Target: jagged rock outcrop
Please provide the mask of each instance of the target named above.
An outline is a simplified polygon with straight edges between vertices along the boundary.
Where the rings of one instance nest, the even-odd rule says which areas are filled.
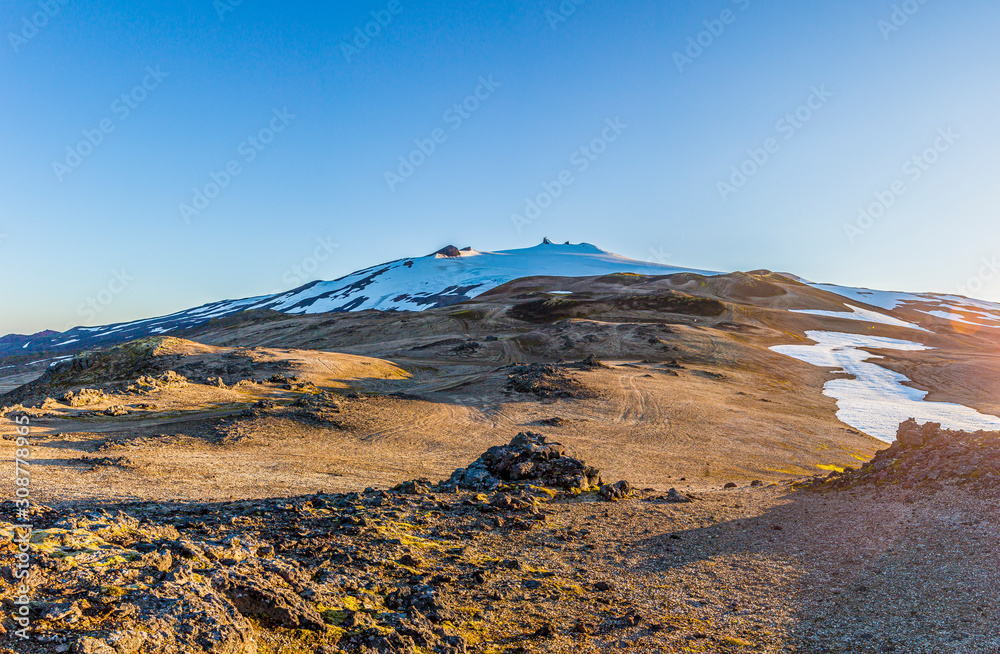
[[[456,470],[448,482],[464,488],[479,490],[493,490],[505,482],[520,482],[567,490],[574,488],[585,488],[602,485],[600,471],[575,458],[567,456],[561,444],[547,441],[545,436],[531,432],[521,432],[508,445],[492,447],[468,467]]]
[[[939,423],[918,424],[913,418],[899,425],[896,441],[888,448],[877,452],[874,458],[857,470],[850,468],[813,481],[815,487],[840,489],[866,485],[880,486],[897,485],[903,488],[923,488],[940,489],[946,485],[955,485],[979,491],[1000,492],[1000,432],[975,431],[971,432],[942,429]]]

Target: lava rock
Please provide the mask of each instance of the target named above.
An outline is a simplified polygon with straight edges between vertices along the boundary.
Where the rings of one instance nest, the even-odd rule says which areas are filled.
[[[846,468],[841,472],[835,471],[826,476],[802,482],[800,486],[823,490],[835,490],[866,486],[898,485],[904,489],[917,488],[938,489],[945,480],[956,485],[983,492],[1000,490],[1000,432],[944,430],[939,423],[918,424],[913,418],[900,424],[897,433],[897,440],[889,448],[881,450],[858,470]]]
[[[600,492],[601,497],[608,501],[614,501],[625,498],[631,495],[633,491],[631,485],[626,480],[622,480],[613,484],[601,485]]]
[[[667,502],[676,503],[687,503],[694,501],[689,497],[684,495],[678,492],[675,488],[671,488],[666,495],[665,498]]]
[[[262,615],[274,624],[288,628],[299,629],[308,629],[321,632],[325,631],[325,623],[314,607],[290,589],[259,573],[243,574],[223,569],[212,578],[212,585],[222,592],[243,615]]]
[[[567,456],[561,444],[547,441],[544,435],[531,432],[523,432],[515,436],[508,445],[492,447],[468,467],[455,470],[448,483],[472,490],[493,490],[505,482],[525,482],[541,486],[568,489],[601,484],[600,472],[577,459]]]

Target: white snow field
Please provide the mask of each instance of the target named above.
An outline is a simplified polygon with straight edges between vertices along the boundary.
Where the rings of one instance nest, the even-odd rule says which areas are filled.
[[[791,310],[792,313],[797,313],[846,319],[909,328],[927,332],[930,331],[916,324],[904,321],[897,318],[873,311],[853,306],[849,304],[844,305],[852,311],[848,312],[843,312],[819,310]]]
[[[844,423],[885,442],[894,442],[899,423],[914,417],[919,423],[940,422],[944,428],[960,430],[1000,430],[1000,417],[980,413],[972,408],[957,404],[923,401],[929,392],[903,385],[910,380],[903,375],[869,362],[880,357],[865,351],[861,348],[876,348],[909,351],[919,351],[933,349],[919,343],[890,338],[824,331],[810,331],[805,334],[816,345],[779,345],[769,348],[779,353],[821,367],[834,368],[854,376],[854,379],[839,378],[828,381],[824,387],[824,394],[835,399],[838,407],[837,417]]]
[[[954,295],[929,293],[912,293],[885,291],[825,284],[809,283],[813,287],[833,293],[840,296],[891,311],[900,308],[912,308],[922,313],[945,319],[960,318],[956,322],[982,326],[1000,326],[987,323],[1000,323],[1000,304],[992,302]],[[979,318],[983,323],[969,321]],[[920,305],[911,307],[906,305]]]
[[[888,310],[892,310],[905,303],[918,302],[927,302],[929,298],[918,294],[886,291],[841,286],[832,284],[822,284],[812,283],[811,286],[839,295],[843,297]]]

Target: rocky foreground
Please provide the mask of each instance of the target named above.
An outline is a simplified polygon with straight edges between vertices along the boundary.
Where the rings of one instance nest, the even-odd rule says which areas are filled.
[[[951,484],[930,494],[919,488],[905,489],[880,471],[908,466],[878,463],[813,486],[838,492],[820,493],[771,484],[692,492],[635,490],[627,482],[605,483],[599,472],[540,435],[525,432],[437,484],[416,480],[385,490],[203,505],[136,503],[102,507],[35,507],[31,554],[32,640],[18,641],[11,615],[18,597],[9,569],[3,575],[4,619],[0,644],[19,654],[82,652],[93,654],[266,654],[331,653],[714,652],[747,654],[753,652],[1000,652],[998,524],[995,502]],[[976,442],[986,435],[949,434],[924,426],[920,443]],[[0,545],[7,560],[18,552],[13,525],[0,525]],[[917,439],[905,436],[891,459],[918,456]]]
[[[592,597],[595,606],[560,614],[563,619],[574,616],[569,632],[581,639],[598,632],[636,627],[643,620],[632,606],[609,595],[613,584],[546,569],[501,548],[476,546],[483,533],[508,534],[536,532],[555,512],[550,508],[557,497],[588,501],[621,499],[633,494],[627,482],[602,485],[599,471],[569,456],[561,446],[531,432],[517,435],[507,446],[493,448],[446,483],[407,482],[392,490],[192,507],[146,504],[68,516],[72,512],[36,507],[32,517],[33,639],[18,650],[108,654],[173,652],[227,654],[276,651],[327,652],[437,652],[443,654],[483,651],[526,638],[549,639],[566,630],[551,620],[514,615],[529,595],[545,603],[574,603]],[[6,524],[0,545],[12,555],[17,552],[16,531]],[[8,577],[3,590],[8,605],[17,597],[16,584]],[[571,542],[586,535],[568,529],[557,534],[558,542]]]
[[[833,472],[824,479],[817,479],[807,485],[815,487],[839,490],[863,486],[897,485],[903,489],[943,490],[947,486],[957,486],[969,489],[979,494],[1000,495],[1000,432],[968,432],[943,429],[940,423],[926,423],[922,425],[911,419],[901,424],[898,429],[896,439],[889,448],[877,452],[874,458],[857,470],[851,468]]]

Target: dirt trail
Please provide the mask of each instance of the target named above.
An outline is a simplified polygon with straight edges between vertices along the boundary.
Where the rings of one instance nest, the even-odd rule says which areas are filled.
[[[619,377],[618,381],[622,391],[619,397],[621,408],[618,416],[613,420],[617,423],[637,424],[645,418],[646,396],[638,387],[637,380],[638,374],[624,374]]]

